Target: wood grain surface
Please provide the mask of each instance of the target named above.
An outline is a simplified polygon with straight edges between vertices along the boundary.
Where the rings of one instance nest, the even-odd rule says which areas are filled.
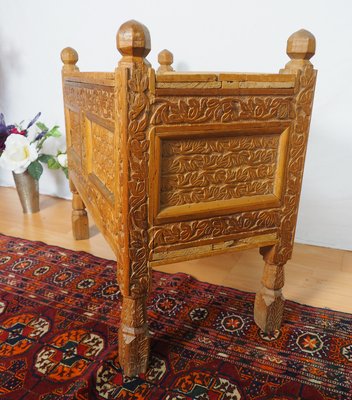
[[[121,58],[114,73],[80,73],[77,66],[78,54],[73,48],[65,48],[61,54],[63,63],[62,76],[68,151],[69,173],[73,198],[72,225],[74,238],[85,239],[88,233],[86,207],[115,254],[117,261],[117,277],[123,296],[119,346],[120,363],[126,375],[134,375],[147,370],[149,350],[148,327],[146,317],[146,300],[150,286],[151,267],[183,260],[189,260],[258,247],[265,261],[262,283],[255,300],[255,321],[266,333],[280,328],[284,304],[282,290],[284,283],[284,265],[291,258],[297,217],[316,77],[317,73],[310,61],[315,52],[315,38],[309,31],[301,30],[293,34],[287,41],[287,53],[291,60],[278,74],[194,73],[180,73],[172,70],[173,54],[165,49],[159,55],[160,67],[156,73],[146,58],[152,48],[148,28],[133,19],[123,24],[118,31],[116,41]]]

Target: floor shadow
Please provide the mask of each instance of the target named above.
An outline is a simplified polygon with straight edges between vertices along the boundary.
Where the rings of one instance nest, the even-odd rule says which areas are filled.
[[[90,238],[91,238],[99,234],[100,232],[97,227],[96,225],[93,225],[89,227],[89,234]]]
[[[43,196],[40,200],[40,210],[43,210],[52,207],[57,203],[57,199],[53,197],[47,197],[47,195],[44,199]]]

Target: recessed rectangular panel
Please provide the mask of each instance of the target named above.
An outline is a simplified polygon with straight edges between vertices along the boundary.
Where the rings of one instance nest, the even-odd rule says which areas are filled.
[[[114,188],[115,179],[114,156],[114,152],[113,133],[104,127],[101,126],[92,121],[92,171],[106,187],[113,194]]]
[[[273,194],[280,136],[276,133],[272,135],[242,136],[211,138],[204,137],[195,139],[167,140],[162,140],[161,153],[161,176],[160,199],[160,210],[172,206],[236,199],[246,196],[252,196]]]
[[[156,207],[154,216],[156,223],[193,218],[199,216],[211,216],[227,214],[233,212],[260,209],[279,206],[282,188],[282,179],[287,149],[287,129],[274,127],[270,129],[266,125],[262,130],[258,129],[251,131],[244,129],[222,132],[209,131],[199,132],[172,132],[162,131],[156,133],[154,146],[156,165],[159,170],[153,175],[157,175],[157,186],[154,190]]]
[[[96,187],[104,196],[108,200],[112,203],[113,202],[115,181],[116,176],[115,165],[114,136],[113,128],[91,115],[85,117],[87,149],[88,149],[86,164],[90,183]]]

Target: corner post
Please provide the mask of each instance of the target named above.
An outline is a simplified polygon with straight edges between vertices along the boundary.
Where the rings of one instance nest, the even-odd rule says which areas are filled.
[[[260,328],[266,332],[271,332],[280,328],[284,307],[284,300],[281,289],[284,285],[284,266],[291,257],[293,248],[302,182],[304,165],[312,108],[317,71],[313,67],[310,60],[315,54],[316,43],[313,34],[303,29],[292,34],[287,41],[287,53],[291,60],[286,65],[279,73],[296,75],[296,81],[294,105],[295,118],[291,125],[288,152],[288,165],[286,173],[286,182],[283,197],[283,204],[278,238],[279,242],[275,246],[260,248],[265,264],[262,282],[262,287],[256,295],[254,314],[255,321]]]
[[[149,149],[148,129],[150,104],[149,89],[150,64],[145,58],[151,50],[149,30],[139,22],[133,20],[125,23],[121,26],[117,34],[117,48],[122,57],[116,69],[116,79],[117,105],[116,128],[118,139],[119,178],[118,199],[121,203],[120,222],[118,265],[118,279],[123,299],[122,303],[121,322],[119,333],[119,361],[125,375],[134,376],[147,371],[149,352],[149,334],[147,321],[146,302],[150,284],[150,275],[148,259],[148,171]]]
[[[72,228],[74,239],[79,240],[89,239],[89,228],[88,217],[85,205],[76,188],[71,179],[69,179],[70,187],[73,196],[72,203]],[[62,81],[64,97],[65,97],[65,76],[73,72],[79,72],[79,68],[77,67],[78,57],[78,53],[72,47],[67,47],[62,50],[61,55],[61,59],[63,63],[62,72]],[[70,134],[70,126],[68,112],[67,108],[65,107],[66,136],[67,149],[69,150],[71,141]],[[67,151],[68,156],[69,172],[70,170],[70,160],[69,151]]]

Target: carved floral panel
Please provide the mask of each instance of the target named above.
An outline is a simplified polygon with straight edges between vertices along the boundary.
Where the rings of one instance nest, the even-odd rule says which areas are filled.
[[[241,136],[190,139],[162,140],[162,156],[160,198],[161,208],[168,206],[175,206],[192,203],[207,202],[218,200],[229,200],[245,196],[266,195],[273,194],[280,135],[276,134],[271,135]]]
[[[69,110],[69,112],[70,132],[69,132],[71,139],[71,145],[78,159],[81,160],[82,152],[82,147],[83,143],[82,132],[80,124],[80,120],[79,113]]]
[[[256,120],[286,120],[294,118],[294,110],[292,106],[292,102],[293,98],[289,96],[260,96],[206,97],[175,97],[161,97],[155,99],[151,116],[151,121],[155,126],[166,124],[170,125],[188,123],[196,124],[203,123],[232,123],[237,121]]]
[[[185,221],[165,224],[161,226],[156,226],[151,229],[150,236],[152,239],[151,247],[156,251],[162,251],[166,248],[170,248],[174,245],[182,244],[186,247],[197,246],[202,241],[211,239],[214,243],[226,239],[227,237],[245,232],[269,231],[273,229],[277,229],[280,223],[280,211],[276,209],[269,210],[246,212],[240,213],[223,217],[223,216],[191,221]]]
[[[106,187],[111,193],[114,193],[115,177],[116,173],[115,166],[114,134],[107,129],[93,122],[91,123],[92,159],[92,171]]]
[[[80,86],[66,82],[64,88],[64,96],[65,104],[73,106],[85,112],[89,112],[103,119],[106,119],[114,122],[115,114],[115,105],[114,88],[95,85],[92,85],[80,83]]]

